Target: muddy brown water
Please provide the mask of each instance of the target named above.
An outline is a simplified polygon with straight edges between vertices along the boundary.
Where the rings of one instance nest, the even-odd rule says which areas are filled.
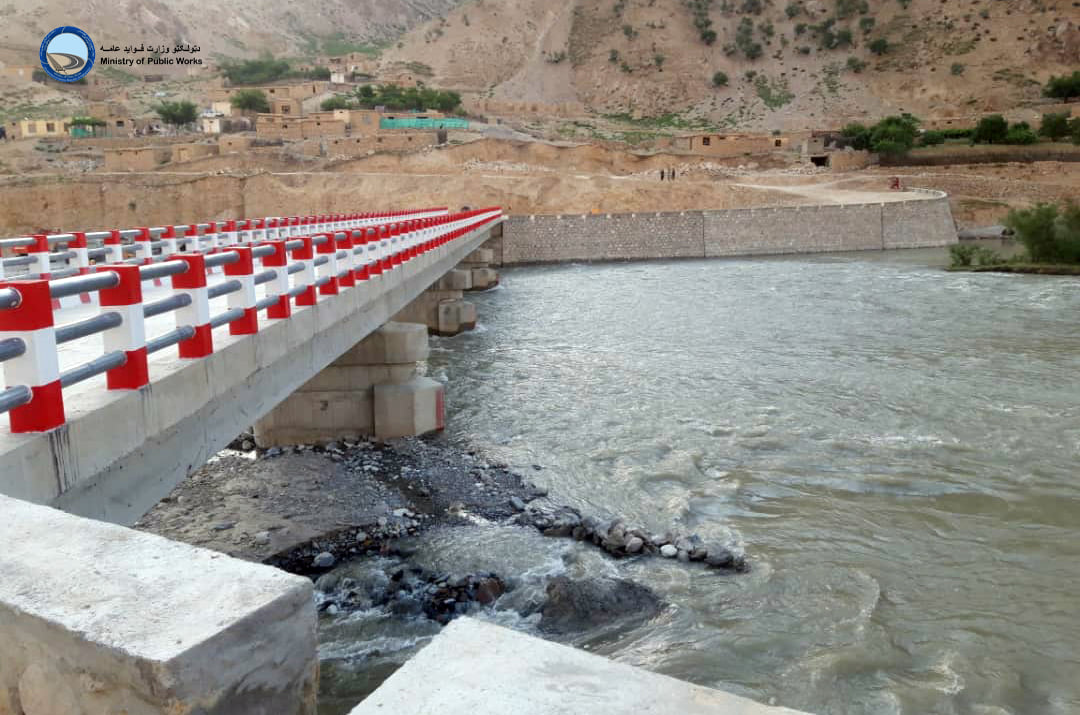
[[[755,568],[745,576],[722,576],[656,559],[615,562],[572,542],[527,535],[499,526],[435,533],[422,538],[421,558],[434,568],[466,570],[475,567],[515,573],[520,587],[486,618],[534,631],[536,621],[513,616],[514,598],[527,602],[554,573],[610,573],[649,584],[671,605],[661,617],[596,641],[586,632],[573,642],[624,662],[769,702],[819,713],[1080,714],[1080,305],[1080,280],[1058,277],[944,273],[942,250],[816,257],[539,267],[504,270],[500,288],[472,297],[482,322],[474,333],[435,341],[429,371],[448,383],[448,442],[472,443],[526,471],[561,500],[592,513],[617,514],[653,529],[677,528],[743,544]],[[363,643],[338,623],[323,647],[333,674],[364,671]],[[423,643],[430,629],[400,634],[410,648]]]

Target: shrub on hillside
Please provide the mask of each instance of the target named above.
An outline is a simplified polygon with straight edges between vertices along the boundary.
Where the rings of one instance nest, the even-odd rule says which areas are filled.
[[[967,267],[971,265],[976,251],[976,246],[969,244],[951,244],[949,250],[952,267]]]
[[[1080,97],[1080,70],[1076,70],[1070,75],[1063,75],[1060,77],[1052,76],[1047,82],[1044,88],[1044,95],[1048,97],[1063,99],[1069,99],[1075,97]]]
[[[877,55],[882,55],[889,51],[889,42],[884,38],[877,38],[868,45],[869,50]]]
[[[728,85],[729,79],[728,75],[722,71],[718,71],[713,74],[712,81],[713,85],[717,87],[723,87]]]
[[[953,63],[950,70],[952,75],[956,76],[960,76],[964,74],[966,68],[964,64],[960,63]]]
[[[261,84],[272,82],[287,77],[291,71],[288,61],[275,59],[270,55],[259,59],[235,61],[227,60],[221,64],[221,69],[229,81],[234,85]]]
[[[1003,143],[1008,133],[1008,123],[1000,113],[982,118],[974,129],[971,134],[971,138],[974,143]]]
[[[849,56],[847,60],[847,68],[855,73],[860,73],[866,68],[867,63],[855,56]]]
[[[920,144],[923,146],[933,146],[942,144],[945,142],[946,138],[944,133],[940,131],[925,131],[920,138]]]
[[[1030,209],[1011,210],[1004,223],[1014,230],[1017,238],[1023,243],[1031,260],[1038,263],[1080,263],[1080,205],[1070,202],[1063,206],[1041,203]]]
[[[1007,132],[1003,143],[1013,145],[1030,145],[1038,142],[1038,138],[1036,134],[1026,122],[1021,122],[1010,126]]]
[[[1070,115],[1067,111],[1060,113],[1048,113],[1043,115],[1041,124],[1038,132],[1040,136],[1044,136],[1052,140],[1056,141],[1068,136],[1070,133],[1069,123]]]

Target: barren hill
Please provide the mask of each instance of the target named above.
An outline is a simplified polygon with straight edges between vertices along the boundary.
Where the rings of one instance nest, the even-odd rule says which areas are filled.
[[[969,115],[1039,99],[1042,81],[1080,65],[1080,3],[1068,0],[642,0],[474,0],[411,31],[382,57],[385,63],[420,63],[430,68],[431,82],[497,100],[553,104],[579,102],[592,113],[656,118],[673,112],[675,122],[698,120],[721,126],[762,129],[794,129],[902,111],[937,117]]]
[[[35,60],[40,42],[48,31],[60,25],[75,25],[87,31],[97,44],[178,43],[200,44],[205,59],[216,53],[232,56],[255,55],[265,51],[278,55],[325,50],[329,47],[389,40],[424,20],[442,16],[461,0],[321,0],[317,4],[289,0],[250,0],[240,3],[187,0],[168,2],[161,0],[89,0],[83,3],[42,3],[31,0],[0,0],[0,59],[29,61],[28,50]]]

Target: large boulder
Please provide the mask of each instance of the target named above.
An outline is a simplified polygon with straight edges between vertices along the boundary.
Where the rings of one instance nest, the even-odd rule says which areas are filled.
[[[644,620],[655,616],[663,609],[663,603],[655,593],[647,587],[628,580],[601,577],[576,580],[561,576],[551,580],[546,589],[546,599],[541,608],[540,628],[550,633],[561,634],[578,633],[616,622]]]

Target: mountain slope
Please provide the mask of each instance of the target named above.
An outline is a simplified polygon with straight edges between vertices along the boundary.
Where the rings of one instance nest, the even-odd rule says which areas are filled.
[[[654,117],[675,113],[723,126],[760,129],[792,129],[908,111],[924,116],[958,116],[1005,109],[1038,98],[1042,81],[1080,65],[1080,10],[1072,0],[972,0],[962,3],[922,0],[507,0],[474,0],[409,32],[398,46],[384,53],[384,62],[420,62],[432,67],[432,83],[499,100],[554,104],[577,101],[594,113]],[[727,86],[717,86],[712,79],[718,71],[727,75]],[[717,33],[709,45],[708,31]]]

